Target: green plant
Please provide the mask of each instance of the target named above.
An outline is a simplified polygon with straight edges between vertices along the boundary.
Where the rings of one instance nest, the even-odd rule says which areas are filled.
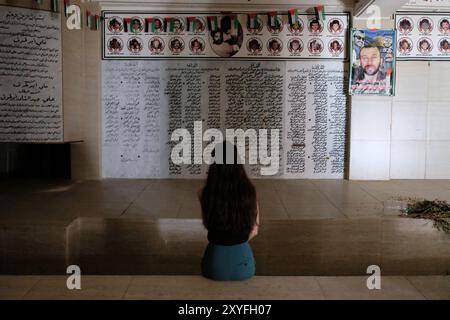
[[[428,200],[413,200],[408,203],[406,208],[402,211],[403,215],[411,218],[426,219],[433,220],[435,227],[439,230],[441,230],[447,233],[450,233],[450,205],[447,201],[435,200],[432,201]]]

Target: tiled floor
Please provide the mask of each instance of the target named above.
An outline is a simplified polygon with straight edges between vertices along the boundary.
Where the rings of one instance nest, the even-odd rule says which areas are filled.
[[[216,282],[197,276],[81,276],[81,290],[67,290],[65,276],[0,276],[0,299],[181,299],[301,299],[311,299],[315,300],[332,299],[450,299],[450,276],[381,277],[381,290],[369,290],[366,285],[367,277],[255,277],[249,280],[241,282]]]
[[[105,179],[100,181],[0,181],[0,274],[64,274],[68,260],[82,263],[85,274],[144,275],[199,275],[198,265],[207,242],[205,229],[202,224],[198,193],[204,182],[200,180]],[[313,276],[364,275],[368,264],[381,265],[384,275],[433,275],[450,273],[450,235],[434,230],[431,221],[400,218],[398,207],[403,199],[411,197],[450,200],[450,180],[347,181],[343,180],[254,180],[260,204],[262,222],[259,235],[251,242],[258,265],[257,274],[261,276]],[[105,260],[110,268],[105,270]]]
[[[39,221],[43,217],[63,223],[67,223],[78,217],[104,216],[109,217],[127,217],[136,216],[158,218],[201,218],[197,192],[203,185],[203,180],[172,180],[106,179],[98,181],[44,182],[40,181],[7,181],[0,183],[0,197],[2,205],[0,220],[14,220]],[[397,203],[391,199],[418,198],[438,199],[450,201],[450,180],[407,180],[373,181],[321,180],[254,180],[260,203],[262,220],[299,219],[352,219],[372,217],[379,217],[383,215],[398,215],[398,211],[389,210],[389,206]]]

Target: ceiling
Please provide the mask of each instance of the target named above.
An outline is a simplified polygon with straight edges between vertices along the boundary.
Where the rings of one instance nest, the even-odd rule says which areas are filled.
[[[391,17],[397,10],[430,11],[450,11],[450,0],[324,0],[320,1],[310,0],[284,0],[280,1],[268,0],[232,0],[230,1],[224,0],[155,0],[90,0],[90,2],[97,2],[106,7],[117,7],[148,8],[149,3],[156,8],[161,7],[167,8],[184,6],[188,10],[199,6],[206,7],[214,6],[229,7],[230,10],[241,9],[243,5],[254,8],[263,7],[284,8],[295,6],[300,7],[313,7],[321,3],[329,7],[352,8],[356,16],[366,14],[365,9],[375,5],[380,11],[382,17]]]

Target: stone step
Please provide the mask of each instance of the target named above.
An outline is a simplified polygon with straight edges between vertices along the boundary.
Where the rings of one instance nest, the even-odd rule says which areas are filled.
[[[450,276],[381,276],[381,290],[368,290],[367,285],[367,276],[333,277],[257,276],[243,282],[218,282],[209,280],[199,276],[88,276],[81,275],[81,290],[68,290],[66,284],[67,276],[0,276],[0,299],[154,299],[191,300],[202,299],[215,300],[219,299],[238,300],[291,299],[295,300],[304,299],[312,300],[335,299],[450,299]],[[184,302],[179,305],[184,306]]]
[[[138,217],[116,218],[78,218],[67,225],[3,225],[0,229],[0,274],[65,274],[67,265],[78,264],[84,274],[99,275],[199,275],[201,258],[207,244],[206,232],[200,219],[154,219]],[[378,265],[384,275],[450,275],[450,236],[434,228],[432,222],[426,220],[392,217],[344,220],[324,219],[298,220],[270,220],[261,225],[260,234],[250,242],[256,259],[257,275],[264,276],[333,276],[366,275],[367,266]]]

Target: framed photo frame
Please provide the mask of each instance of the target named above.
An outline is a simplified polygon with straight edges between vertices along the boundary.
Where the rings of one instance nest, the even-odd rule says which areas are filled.
[[[396,61],[396,30],[392,29],[377,30],[359,29],[353,28],[351,32],[350,39],[351,46],[350,51],[349,95],[364,95],[395,96]]]
[[[398,12],[395,16],[396,28],[398,37],[397,44],[397,59],[404,61],[412,61],[416,60],[429,61],[450,61],[450,12]]]

